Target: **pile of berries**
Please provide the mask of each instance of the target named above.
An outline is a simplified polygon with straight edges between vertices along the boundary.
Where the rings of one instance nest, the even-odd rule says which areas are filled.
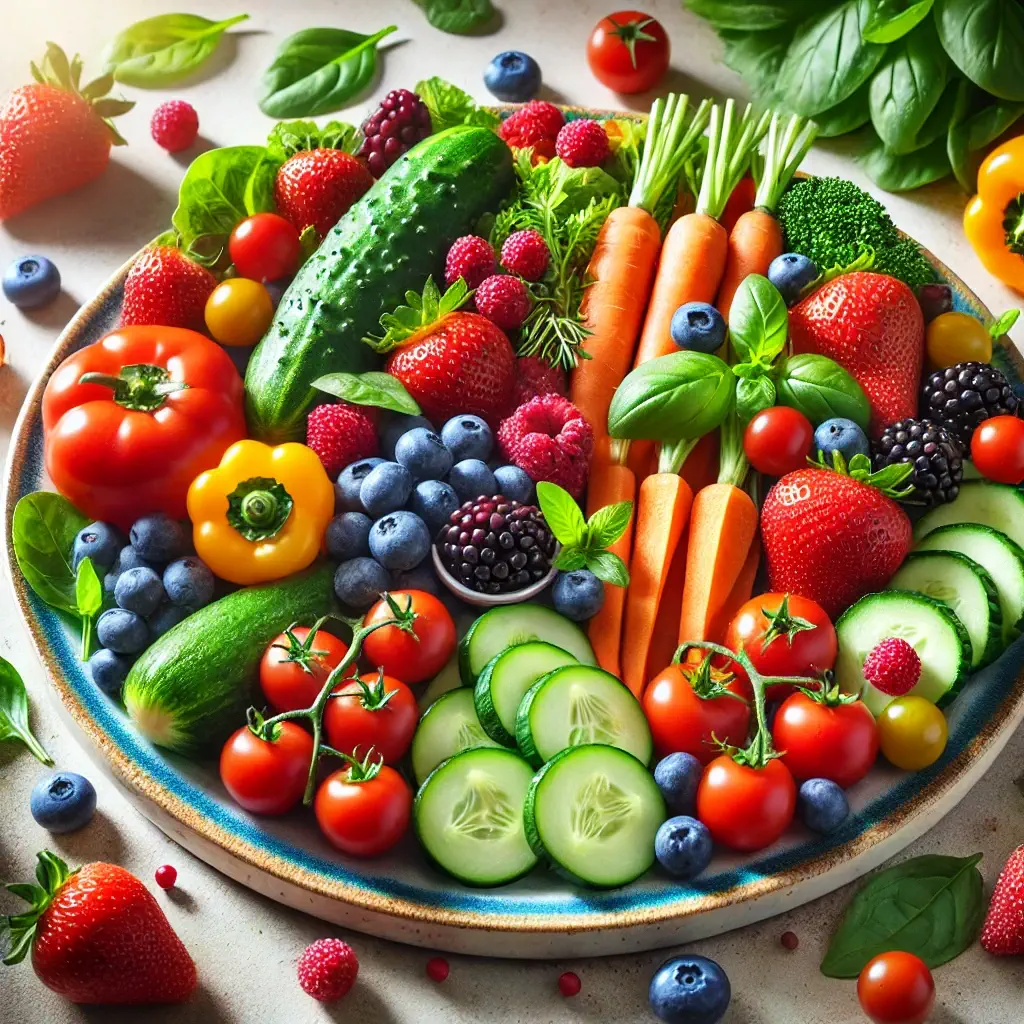
[[[417,94],[405,89],[397,89],[388,93],[379,107],[362,125],[364,139],[358,154],[365,162],[371,174],[377,179],[402,155],[418,142],[430,135],[432,128],[429,110]]]

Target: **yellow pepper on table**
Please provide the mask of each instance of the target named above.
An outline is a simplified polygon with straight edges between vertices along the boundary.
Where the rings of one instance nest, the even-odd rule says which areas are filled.
[[[964,229],[968,240],[988,271],[1015,290],[1024,293],[1024,134],[1011,140],[992,151],[981,165],[978,175],[977,193],[967,206],[964,216]]]
[[[218,466],[197,476],[188,490],[187,505],[197,554],[217,576],[242,586],[280,579],[308,567],[319,555],[325,529],[334,512],[334,488],[317,454],[303,444],[289,443],[274,447],[252,440],[241,440],[227,449]]]

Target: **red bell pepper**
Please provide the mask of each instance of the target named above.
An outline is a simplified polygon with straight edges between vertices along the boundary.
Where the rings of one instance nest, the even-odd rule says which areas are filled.
[[[160,511],[180,520],[186,517],[186,496],[192,480],[202,472],[217,466],[226,448],[246,436],[242,378],[224,349],[199,333],[187,329],[157,326],[128,326],[115,331],[64,360],[48,381],[42,404],[46,469],[58,490],[86,515],[127,529],[139,516]]]

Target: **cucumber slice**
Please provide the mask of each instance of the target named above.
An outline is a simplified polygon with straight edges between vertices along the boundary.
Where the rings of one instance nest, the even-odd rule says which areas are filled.
[[[535,604],[526,603],[517,605],[497,607],[485,613],[476,620],[460,643],[459,650],[460,671],[465,685],[472,686],[489,661],[508,647],[537,640],[545,642],[566,651],[582,664],[595,665],[596,660],[586,635],[579,627],[550,608]]]
[[[835,669],[837,682],[843,691],[859,694],[873,714],[878,715],[893,698],[871,686],[863,676],[862,667],[867,654],[882,640],[893,636],[905,639],[919,655],[922,665],[921,678],[910,692],[926,698],[941,707],[953,699],[968,674],[972,658],[970,639],[963,625],[946,605],[920,593],[893,590],[865,596],[844,613],[837,622],[838,654]]]
[[[477,747],[498,747],[499,745],[486,734],[477,718],[471,689],[459,687],[444,694],[427,709],[420,721],[413,738],[410,754],[412,767],[417,783],[421,784],[440,763],[465,750]]]
[[[1021,621],[1024,617],[1024,550],[1003,533],[988,526],[966,523],[943,526],[930,533],[918,543],[917,550],[941,550],[956,551],[968,556],[984,568],[992,579],[998,592],[1002,621],[1003,644],[1008,645],[1020,635]]]
[[[972,668],[979,668],[993,661],[1002,650],[1002,620],[996,587],[988,573],[969,556],[957,552],[943,551],[918,551],[910,554],[890,582],[888,589],[915,591],[945,603],[962,622],[970,637],[972,650]]]
[[[421,715],[444,694],[463,685],[460,674],[457,654],[452,657],[432,680],[428,684],[418,700]]]
[[[475,689],[475,700],[477,715],[486,733],[493,739],[507,747],[516,748],[515,732],[517,711],[526,692],[543,676],[555,669],[578,663],[572,655],[548,643],[535,641],[508,648],[489,662],[479,676]]]
[[[663,798],[647,767],[624,750],[601,744],[591,744],[564,749],[538,772],[529,788],[524,811],[526,835],[536,854],[546,857],[559,872],[582,885],[609,889],[630,883],[650,868],[654,860],[654,836],[667,814]]]
[[[1024,494],[1015,487],[986,481],[970,481],[962,484],[958,497],[952,502],[938,506],[924,515],[915,526],[914,535],[916,540],[920,540],[940,527],[952,524],[975,523],[989,526],[1003,533],[1019,546],[1024,547]]]
[[[627,751],[646,765],[651,759],[653,748],[651,732],[641,705],[619,679],[597,667],[574,665],[554,670],[534,684],[522,699],[516,717],[516,738],[521,754],[537,768],[566,748],[587,744],[604,744]]]
[[[426,851],[443,870],[468,884],[483,887],[501,885],[519,878],[533,868],[538,860],[525,836],[523,808],[533,773],[529,765],[516,754],[503,748],[477,748],[460,753],[446,760],[430,774],[419,790],[414,804],[414,822],[419,839]]]

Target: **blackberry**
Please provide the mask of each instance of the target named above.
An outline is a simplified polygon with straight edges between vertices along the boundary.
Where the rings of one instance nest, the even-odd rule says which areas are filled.
[[[450,516],[449,525],[443,526],[436,541],[443,563],[453,577],[467,587],[480,593],[492,595],[520,590],[543,578],[550,570],[556,547],[556,541],[538,507],[497,496],[482,496],[466,502]]]
[[[358,154],[365,162],[371,174],[377,179],[404,153],[417,143],[432,133],[432,126],[429,111],[418,95],[406,89],[397,89],[388,93],[377,110],[361,125],[364,139]]]
[[[916,420],[907,418],[887,426],[873,448],[874,469],[878,471],[891,464],[912,463],[913,472],[906,482],[914,487],[914,492],[906,500],[912,503],[921,503],[931,506],[953,501],[958,495],[962,478],[962,450],[959,443],[944,427],[928,419]]]
[[[1018,415],[1020,400],[1003,374],[990,364],[977,362],[961,362],[954,366],[938,370],[929,375],[923,386],[920,405],[921,416],[940,422],[961,444],[965,452],[969,451],[974,431],[985,419],[1000,415]]]

